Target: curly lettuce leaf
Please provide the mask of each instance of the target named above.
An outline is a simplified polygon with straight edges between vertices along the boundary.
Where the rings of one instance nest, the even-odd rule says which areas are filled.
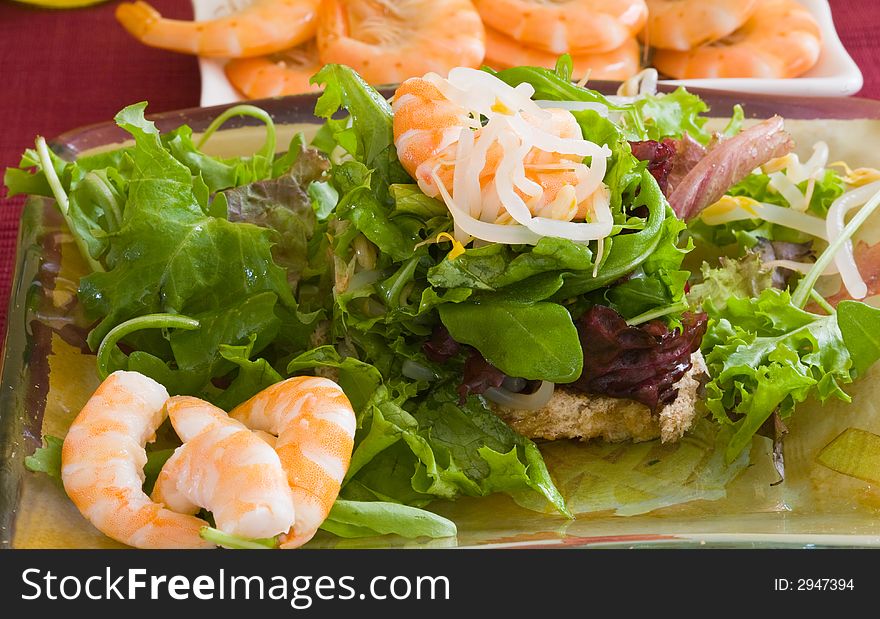
[[[711,303],[713,308],[720,310],[726,309],[728,299],[735,297],[744,298],[754,298],[759,296],[763,290],[772,287],[772,271],[764,266],[758,254],[750,253],[738,261],[721,256],[719,268],[713,268],[705,261],[701,267],[702,281],[692,286],[687,296],[693,305],[698,306],[704,303]]]
[[[824,402],[832,396],[847,402],[851,399],[840,386],[852,381],[855,373],[862,372],[880,357],[880,347],[871,339],[864,341],[864,320],[877,321],[880,311],[859,303],[833,315],[822,316],[807,312],[792,305],[790,293],[771,288],[765,290],[756,298],[729,297],[724,308],[716,308],[709,299],[702,304],[712,320],[702,345],[711,377],[707,387],[707,405],[717,422],[733,425],[735,432],[725,451],[728,462],[735,459],[768,418],[776,411],[783,420],[792,415],[797,404],[813,396]]]
[[[390,202],[389,185],[410,182],[410,178],[398,160],[393,140],[393,124],[391,107],[384,97],[368,84],[352,69],[344,65],[327,64],[311,79],[312,83],[323,85],[324,89],[316,104],[315,115],[327,119],[326,130],[331,136],[329,142],[340,146],[373,172],[372,185],[378,200],[386,204]],[[341,108],[349,112],[346,119],[332,118]]]
[[[621,121],[632,140],[651,140],[660,141],[665,137],[680,138],[685,133],[702,144],[707,144],[711,138],[711,134],[705,130],[704,126],[708,119],[704,114],[709,110],[708,105],[697,95],[689,92],[683,87],[679,87],[672,93],[643,96],[636,100],[624,114]]]

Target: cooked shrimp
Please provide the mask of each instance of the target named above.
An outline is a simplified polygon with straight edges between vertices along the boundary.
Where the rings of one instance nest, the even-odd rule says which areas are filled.
[[[296,94],[320,90],[319,86],[310,83],[310,79],[322,66],[317,55],[317,50],[312,40],[298,47],[276,54],[251,58],[233,59],[226,64],[225,73],[231,84],[249,99],[255,99]]]
[[[724,38],[689,51],[656,50],[652,61],[660,72],[678,79],[751,77],[758,78],[792,78],[801,75],[813,67],[818,60],[821,49],[821,33],[815,18],[804,7],[794,0],[760,0],[756,11],[740,29]]]
[[[292,529],[282,540],[281,548],[296,548],[310,540],[327,516],[339,492],[341,483],[349,466],[356,423],[355,416],[348,399],[336,383],[327,379],[315,377],[294,377],[269,387],[234,409],[229,415],[252,429],[267,432],[278,437],[275,446],[292,493],[296,518]]]
[[[477,67],[482,62],[485,52],[484,31],[481,19],[470,0],[325,0],[319,9],[317,43],[321,62],[345,64],[353,68],[368,82],[374,84],[398,83],[410,77],[430,71],[445,73],[456,66]]]
[[[635,36],[645,23],[648,13],[644,0],[619,0],[612,2],[604,0],[473,0],[486,25],[494,28],[518,41],[556,54],[567,53],[578,54],[607,52],[621,47],[627,39]]]
[[[193,516],[176,513],[151,500],[142,490],[146,459],[145,444],[154,439],[155,431],[165,418],[164,405],[169,396],[165,388],[151,379],[136,372],[117,371],[110,375],[99,387],[73,422],[63,444],[62,455],[62,480],[67,493],[80,512],[100,531],[119,542],[140,548],[207,548],[215,546],[200,537],[199,530],[209,523]]]
[[[655,48],[687,51],[729,35],[742,26],[754,12],[758,4],[758,0],[646,0],[649,12],[646,26],[639,36],[642,41]]]
[[[152,496],[153,500],[163,503],[176,512],[194,514],[202,507],[211,512],[218,529],[230,534],[248,538],[268,538],[288,531],[295,521],[293,501],[281,461],[273,448],[240,422],[230,417],[222,410],[198,398],[181,396],[170,398],[165,405],[172,424],[183,443],[164,465],[157,479]]]
[[[211,57],[238,58],[258,56],[277,52],[297,46],[314,35],[317,10],[321,0],[253,0],[252,4],[227,16],[205,21],[191,21],[167,19],[146,2],[139,1],[120,4],[116,10],[116,18],[131,35],[146,45],[173,51]]]
[[[558,236],[575,240],[601,239],[610,233],[611,220],[607,202],[608,195],[603,182],[609,149],[583,139],[579,124],[570,111],[555,108],[541,109],[530,97],[534,90],[526,84],[513,89],[488,73],[469,69],[454,69],[447,80],[433,74],[407,80],[396,91],[392,105],[394,138],[400,162],[428,196],[441,196],[454,217],[458,241],[471,236],[494,242],[536,243],[540,236]],[[513,219],[519,226],[491,226],[486,224],[508,224]],[[591,223],[569,223],[576,219],[588,219]],[[593,160],[589,166],[583,162],[588,155]],[[485,126],[479,121],[487,117]]]
[[[573,78],[578,79],[586,75],[599,80],[625,80],[637,73],[640,67],[640,50],[636,39],[628,38],[620,48],[602,53],[573,55]],[[525,45],[491,28],[486,28],[486,63],[496,69],[503,69],[518,66],[538,66],[553,69],[559,56],[552,53]]]

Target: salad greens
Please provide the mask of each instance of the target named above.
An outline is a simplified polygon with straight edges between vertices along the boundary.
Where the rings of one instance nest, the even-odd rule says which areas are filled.
[[[880,357],[880,344],[869,324],[880,324],[880,311],[850,300],[824,314],[803,310],[819,272],[804,277],[796,290],[782,290],[752,248],[764,241],[805,241],[807,235],[755,219],[714,226],[677,218],[649,164],[634,157],[630,141],[693,139],[710,148],[715,137],[706,127],[707,104],[686,90],[614,99],[570,83],[571,61],[563,56],[555,71],[525,66],[491,73],[509,85],[531,84],[535,99],[585,104],[572,113],[586,138],[611,150],[605,175],[614,227],[607,238],[586,243],[545,236],[533,245],[458,243],[446,204],[423,193],[396,157],[391,105],[347,66],[326,65],[312,80],[324,88],[314,113],[325,121],[311,143],[298,134],[280,155],[271,117],[253,106],[236,106],[221,114],[197,143],[189,126],[162,134],[144,115],[144,102],[124,108],[115,120],[135,140],[131,146],[65,163],[39,142],[4,179],[10,192],[54,197],[91,271],[81,278],[77,299],[92,326],[87,335],[102,377],[123,368],[158,379],[173,394],[194,394],[228,410],[286,376],[317,373],[339,382],[358,417],[354,452],[340,495],[323,528],[343,538],[392,533],[408,537],[456,535],[452,522],[421,509],[435,500],[504,492],[524,507],[572,515],[537,445],[498,418],[485,394],[464,388],[463,376],[479,367],[500,385],[575,382],[584,374],[585,357],[596,354],[577,326],[582,316],[602,305],[616,312],[630,337],[681,337],[686,312],[704,310],[710,320],[702,345],[709,371],[706,405],[721,429],[699,428],[708,438],[693,468],[709,466],[720,487],[744,466],[752,436],[775,414],[786,420],[807,397],[849,399],[843,388]],[[243,115],[266,126],[264,146],[251,156],[218,159],[203,152],[201,147],[227,119]],[[808,211],[822,218],[845,187],[840,175],[827,169],[821,178],[797,186],[810,194]],[[789,206],[761,171],[732,186],[729,194]],[[718,249],[734,244],[730,257],[693,275],[682,264],[695,243]],[[29,469],[59,476],[61,440],[46,436],[47,445],[26,460]],[[635,513],[665,503],[653,484],[649,499],[622,504],[579,497],[577,503]],[[239,540],[209,528],[202,535],[227,547],[273,547],[277,540]],[[147,467],[147,488],[171,451],[152,451]],[[738,133],[744,113],[737,107],[723,134]],[[428,345],[440,336],[455,344],[440,356]],[[730,469],[707,456],[716,442]],[[696,493],[676,493],[682,502]]]

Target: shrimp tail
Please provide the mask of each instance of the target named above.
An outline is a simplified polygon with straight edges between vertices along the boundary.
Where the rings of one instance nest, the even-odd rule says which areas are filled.
[[[161,14],[149,4],[140,0],[134,2],[128,2],[120,4],[117,8],[115,14],[117,19],[121,24],[131,35],[140,40],[146,35],[149,31],[161,18]]]

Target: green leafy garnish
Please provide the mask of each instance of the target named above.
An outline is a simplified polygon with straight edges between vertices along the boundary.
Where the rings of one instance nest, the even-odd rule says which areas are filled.
[[[454,537],[458,530],[453,522],[429,511],[405,505],[383,501],[351,501],[337,498],[326,520],[322,523],[321,528],[338,536],[348,538],[367,537],[378,535],[394,534],[408,538],[428,537],[433,538]]]
[[[244,538],[229,534],[212,527],[205,526],[201,528],[199,533],[202,538],[206,540],[228,549],[246,549],[255,550],[274,549],[278,547],[279,542],[277,537],[260,539],[254,539]]]
[[[33,455],[26,456],[24,462],[27,469],[33,472],[44,473],[57,480],[61,481],[61,454],[63,443],[63,439],[46,434],[43,438],[46,447],[38,447],[35,451]]]
[[[795,306],[789,293],[775,289],[766,289],[756,298],[729,297],[725,308],[717,308],[709,301],[703,304],[712,320],[702,346],[712,379],[707,386],[707,405],[716,420],[724,424],[732,424],[736,431],[726,449],[727,460],[732,461],[750,443],[751,438],[775,411],[784,420],[792,415],[797,404],[813,396],[824,402],[831,396],[847,402],[851,399],[840,386],[853,381],[854,355],[858,362],[858,371],[863,371],[880,357],[880,348],[870,343],[848,345],[862,336],[863,328],[853,318],[865,309],[843,308],[844,319],[839,314],[822,316],[804,311]],[[880,310],[869,308],[873,320],[880,318]]]

